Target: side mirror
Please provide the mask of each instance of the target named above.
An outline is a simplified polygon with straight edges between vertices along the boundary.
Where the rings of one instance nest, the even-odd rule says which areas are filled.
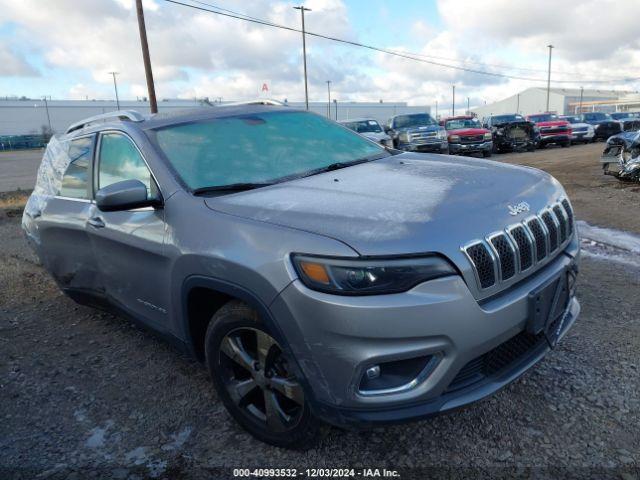
[[[159,205],[159,200],[148,198],[147,189],[145,185],[139,180],[132,179],[118,182],[107,186],[99,190],[96,194],[96,203],[98,208],[102,211],[119,211]]]

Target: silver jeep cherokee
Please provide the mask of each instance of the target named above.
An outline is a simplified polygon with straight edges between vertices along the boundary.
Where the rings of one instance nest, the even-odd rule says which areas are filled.
[[[233,417],[258,439],[280,446],[302,448],[315,438],[320,419],[338,426],[368,426],[428,417],[486,397],[520,376],[550,350],[576,320],[580,307],[574,295],[579,249],[572,208],[560,183],[543,171],[482,160],[388,150],[318,115],[281,106],[250,104],[144,117],[134,112],[117,112],[75,124],[49,144],[23,219],[24,231],[45,266],[66,294],[80,303],[110,309],[142,323],[207,364],[220,397]]]

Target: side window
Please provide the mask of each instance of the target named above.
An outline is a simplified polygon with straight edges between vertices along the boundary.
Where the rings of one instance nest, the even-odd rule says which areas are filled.
[[[135,179],[139,180],[147,187],[147,191],[150,198],[158,197],[158,190],[151,176],[150,172],[138,150],[129,138],[122,134],[116,133],[106,133],[101,136],[99,151],[99,157],[97,181],[97,190],[118,182],[125,180]]]
[[[59,195],[65,197],[83,199],[89,199],[88,187],[89,185],[89,168],[92,160],[91,156],[93,143],[93,137],[84,137],[70,141],[68,153],[70,159],[70,163],[63,177]]]

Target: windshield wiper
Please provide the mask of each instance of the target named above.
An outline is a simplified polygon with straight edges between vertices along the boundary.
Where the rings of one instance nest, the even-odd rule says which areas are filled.
[[[308,171],[304,173],[296,178],[302,178],[311,176],[323,173],[337,170],[348,167],[386,157],[388,152],[384,152],[381,154],[377,154],[372,156],[359,159],[347,162],[338,162],[330,164],[320,168]]]
[[[197,195],[209,193],[222,192],[238,192],[250,190],[268,186],[275,184],[273,183],[233,183],[233,184],[213,186],[203,187],[192,190],[193,195]]]

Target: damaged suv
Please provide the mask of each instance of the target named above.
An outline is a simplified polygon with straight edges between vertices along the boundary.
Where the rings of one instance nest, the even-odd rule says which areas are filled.
[[[146,326],[207,365],[220,398],[232,416],[255,437],[275,445],[300,449],[314,441],[320,420],[341,426],[364,427],[427,417],[477,401],[506,386],[543,358],[576,321],[580,308],[574,292],[580,249],[571,205],[560,183],[543,171],[482,160],[388,150],[316,114],[281,106],[250,104],[144,116],[126,110],[92,118],[71,126],[64,135],[51,139],[39,170],[37,185],[25,208],[22,227],[41,261],[65,293],[78,302],[115,311]]]
[[[528,121],[522,116],[518,114],[504,114],[488,117],[484,123],[484,127],[491,131],[493,139],[493,148],[495,152],[516,151],[535,151],[539,137],[539,133],[533,122]]]

